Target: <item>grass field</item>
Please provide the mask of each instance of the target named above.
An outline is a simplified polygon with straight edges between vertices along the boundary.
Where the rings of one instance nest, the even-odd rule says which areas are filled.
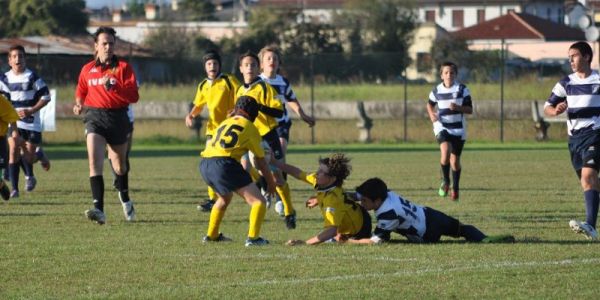
[[[115,192],[110,189],[110,176],[106,176],[107,224],[101,227],[86,220],[82,212],[91,206],[85,151],[83,147],[56,146],[46,148],[54,163],[50,172],[37,171],[39,184],[36,190],[0,206],[0,299],[107,299],[139,298],[150,299],[309,299],[538,298],[597,298],[600,290],[597,279],[600,275],[599,243],[592,243],[571,232],[567,224],[570,218],[585,218],[584,207],[579,186],[571,168],[565,143],[524,144],[468,144],[463,155],[462,193],[459,204],[435,196],[438,184],[438,150],[434,144],[387,145],[295,146],[291,150],[287,161],[307,170],[315,170],[317,158],[342,149],[353,158],[353,172],[345,185],[349,189],[371,176],[379,176],[388,182],[391,188],[414,202],[433,207],[478,227],[488,234],[512,233],[517,239],[516,244],[469,244],[450,239],[434,245],[407,244],[402,237],[394,235],[394,243],[379,246],[331,245],[288,247],[283,244],[289,238],[308,238],[320,230],[322,222],[318,211],[304,208],[303,201],[313,193],[309,186],[292,179],[291,186],[298,217],[298,229],[289,232],[273,210],[268,211],[262,234],[273,244],[257,248],[244,248],[249,207],[236,197],[220,227],[223,232],[234,239],[233,243],[204,245],[199,241],[206,231],[208,214],[196,211],[196,204],[206,193],[197,171],[199,146],[134,146],[130,184],[139,220],[132,224],[125,223]]]

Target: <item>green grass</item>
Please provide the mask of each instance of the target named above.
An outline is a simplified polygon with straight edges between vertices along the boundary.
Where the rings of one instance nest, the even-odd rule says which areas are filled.
[[[379,246],[333,245],[286,247],[283,242],[291,238],[308,238],[319,231],[323,222],[318,211],[306,209],[302,202],[313,193],[309,185],[290,180],[294,204],[298,212],[298,229],[289,232],[272,209],[268,211],[261,234],[273,242],[267,247],[248,249],[243,245],[247,230],[249,208],[239,197],[235,198],[222,223],[221,231],[235,239],[233,243],[204,245],[199,241],[206,231],[208,214],[196,211],[196,203],[205,197],[205,186],[197,171],[199,146],[133,146],[130,186],[139,220],[132,224],[125,223],[115,192],[110,189],[110,175],[106,175],[107,225],[96,226],[84,218],[83,211],[91,206],[85,149],[81,146],[46,147],[53,163],[51,172],[36,171],[39,183],[35,191],[0,206],[0,269],[3,277],[0,283],[0,299],[104,299],[108,298],[179,299],[327,299],[520,298],[596,298],[600,289],[595,279],[600,274],[599,243],[591,243],[570,231],[567,222],[572,218],[582,219],[585,214],[580,188],[572,171],[565,143],[468,144],[463,155],[462,193],[459,204],[437,197],[439,167],[437,146],[430,143],[401,145],[342,145],[294,146],[287,161],[309,171],[316,169],[317,157],[342,149],[352,157],[353,171],[345,185],[349,189],[372,176],[382,177],[391,188],[414,202],[433,207],[478,227],[488,234],[514,233],[518,242],[514,244],[468,244],[448,238],[435,245],[408,245],[400,235],[393,235],[394,243]]]
[[[315,101],[398,101],[404,99],[404,88],[402,84],[353,84],[349,85],[317,84],[314,89],[314,95]],[[545,100],[549,95],[558,78],[547,78],[540,80],[533,78],[522,78],[518,80],[507,80],[504,90],[505,100]],[[142,101],[183,101],[188,102],[194,100],[197,84],[164,85],[144,84],[140,88],[140,96]],[[500,99],[500,83],[467,83],[475,101]],[[434,84],[408,84],[407,98],[411,100],[426,100]],[[73,101],[75,85],[55,86],[58,90],[58,97],[60,101]],[[311,98],[311,88],[307,85],[293,85],[293,89],[301,101],[308,102]]]

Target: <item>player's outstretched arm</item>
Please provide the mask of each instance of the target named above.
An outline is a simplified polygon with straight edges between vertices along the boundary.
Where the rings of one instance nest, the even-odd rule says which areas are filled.
[[[305,241],[299,240],[290,240],[285,244],[289,246],[303,245],[301,244],[314,245],[319,244],[332,239],[337,236],[337,227],[333,226],[329,227],[328,227],[322,231],[317,235],[313,237],[312,237]]]
[[[282,171],[296,178],[297,179],[302,180],[304,179],[300,176],[303,172],[302,170],[292,165],[290,165],[275,159],[272,159],[270,163]]]

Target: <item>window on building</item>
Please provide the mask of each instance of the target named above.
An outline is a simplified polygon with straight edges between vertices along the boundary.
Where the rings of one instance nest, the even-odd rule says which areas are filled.
[[[426,10],[425,13],[425,21],[428,22],[435,22],[435,11],[433,10]]]
[[[477,23],[481,23],[485,21],[485,10],[483,9],[478,9],[477,12]]]
[[[462,10],[453,10],[452,13],[452,26],[455,28],[463,28],[464,26],[464,11]]]
[[[422,73],[426,73],[431,71],[432,65],[432,58],[430,53],[423,52],[419,52],[418,54],[417,52],[417,60],[416,62],[417,72]]]

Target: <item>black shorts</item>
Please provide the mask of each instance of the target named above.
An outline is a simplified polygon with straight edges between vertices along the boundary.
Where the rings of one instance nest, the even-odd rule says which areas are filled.
[[[357,233],[350,238],[354,239],[361,239],[370,238],[372,235],[372,224],[371,217],[367,210],[363,207],[360,205],[358,205],[359,209],[361,209],[363,217],[363,221],[362,226],[358,233]]]
[[[21,138],[31,144],[39,145],[42,141],[42,133],[37,131],[29,130],[18,128],[18,132]],[[9,135],[11,134],[14,129],[10,128],[12,129],[9,129]]]
[[[287,141],[289,141],[290,130],[292,125],[292,122],[290,121],[283,121],[285,122],[280,122],[277,128],[276,129],[277,133],[280,138],[284,138]]]
[[[577,171],[581,170],[583,167],[594,168],[597,172],[600,168],[600,130],[594,130],[590,129],[584,129],[571,136],[568,144],[573,168]]]
[[[463,140],[461,136],[457,136],[449,134],[447,130],[442,130],[436,137],[438,144],[440,144],[444,142],[449,142],[451,146],[451,153],[457,156],[460,156],[464,147],[465,141],[466,140]]]
[[[8,146],[6,138],[6,136],[0,136],[0,169],[5,169],[8,164],[8,156],[9,158]]]
[[[262,140],[268,143],[269,147],[270,147],[272,152],[275,159],[279,160],[283,159],[284,155],[279,139],[279,137],[276,131],[276,129],[273,129],[266,134],[262,136]]]
[[[215,190],[218,194],[223,195],[233,192],[252,183],[251,177],[235,159],[228,157],[215,157],[211,158],[203,158],[200,163],[199,167],[201,175],[206,183]]]
[[[87,108],[84,119],[86,134],[93,133],[103,136],[109,145],[120,145],[127,142],[129,134],[131,134],[132,128],[131,129],[132,124],[127,115],[127,108],[115,109],[109,109]]]
[[[459,237],[460,231],[460,222],[456,219],[430,207],[425,207],[426,231],[423,237],[423,241],[427,243],[431,243],[438,242],[442,235],[454,237]]]

